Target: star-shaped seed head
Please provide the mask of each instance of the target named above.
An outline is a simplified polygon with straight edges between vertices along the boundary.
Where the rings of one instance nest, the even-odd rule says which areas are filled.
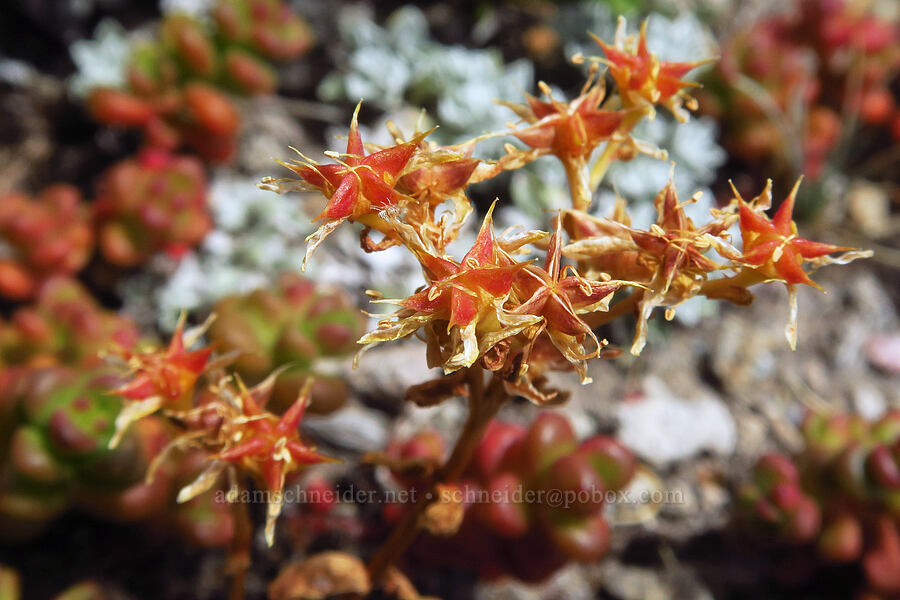
[[[530,348],[543,332],[561,354],[579,374],[584,384],[591,381],[587,374],[585,361],[598,355],[604,345],[596,337],[588,324],[579,316],[591,312],[608,310],[608,304],[613,294],[624,283],[617,281],[593,281],[583,277],[572,267],[562,267],[562,217],[557,217],[557,229],[551,238],[544,268],[529,264],[517,276],[515,282],[516,297],[523,299],[511,311],[517,314],[538,316],[543,320],[531,335]],[[523,363],[526,374],[530,351],[526,351],[526,357]]]
[[[280,416],[265,410],[264,406],[271,392],[277,372],[253,388],[247,389],[238,378],[235,385],[226,382],[218,387],[218,398],[212,402],[226,404],[222,409],[215,412],[222,417],[210,442],[222,445],[208,455],[209,465],[194,482],[180,491],[177,501],[185,502],[211,488],[230,464],[240,473],[252,476],[270,493],[265,532],[267,543],[271,546],[274,540],[274,525],[283,505],[286,476],[312,465],[334,460],[306,444],[300,436],[299,426],[309,402],[312,381],[308,380],[294,403]]]
[[[493,233],[491,211],[485,217],[479,233],[473,245],[460,262],[447,257],[437,256],[422,248],[414,250],[430,283],[425,289],[404,299],[390,302],[401,305],[401,309],[380,323],[378,329],[367,334],[359,342],[363,344],[373,344],[408,336],[424,327],[429,341],[429,359],[442,366],[447,373],[469,366],[498,342],[519,332],[538,321],[540,317],[516,315],[504,308],[517,274],[527,264],[517,262],[501,249]]]
[[[199,377],[207,368],[212,352],[211,346],[192,351],[188,349],[205,331],[211,322],[211,318],[200,326],[184,332],[185,316],[183,312],[167,349],[133,350],[118,348],[113,351],[111,358],[122,361],[129,371],[129,381],[112,392],[124,399],[124,405],[116,420],[116,431],[110,442],[110,448],[117,446],[128,427],[134,422],[163,408],[176,411],[182,411],[191,408],[194,395],[194,387]]]
[[[865,251],[808,240],[800,237],[792,215],[801,178],[796,183],[771,220],[762,212],[771,205],[771,179],[767,183],[763,192],[749,203],[745,202],[737,190],[733,188],[738,205],[741,233],[743,241],[743,252],[732,260],[748,273],[763,281],[781,281],[787,286],[791,311],[785,334],[792,348],[796,348],[797,334],[797,305],[796,284],[805,284],[822,290],[809,276],[803,265],[808,264],[815,268],[829,264],[844,264],[856,259],[871,256],[871,251]],[[829,256],[837,252],[844,252],[839,256]]]
[[[391,230],[388,224],[378,216],[379,212],[389,207],[403,204],[413,199],[397,189],[399,179],[404,175],[411,160],[418,150],[420,143],[429,132],[421,133],[411,140],[378,150],[368,155],[359,133],[358,118],[361,102],[353,113],[345,154],[328,154],[337,162],[330,164],[319,164],[300,155],[302,160],[282,164],[296,173],[300,178],[300,182],[268,179],[263,180],[263,187],[277,191],[312,189],[320,191],[328,200],[324,209],[315,220],[322,222],[318,230],[310,236],[304,266],[316,247],[338,226],[347,220],[360,222],[389,235]]]
[[[606,59],[598,59],[609,66],[609,73],[615,81],[624,107],[652,107],[659,104],[667,107],[679,121],[686,121],[689,115],[683,107],[693,110],[697,108],[696,100],[687,95],[686,89],[698,85],[682,79],[688,72],[709,61],[687,62],[675,62],[661,61],[658,56],[649,51],[647,44],[647,20],[643,23],[637,38],[625,35],[626,20],[620,16],[613,46],[594,36],[606,55]]]
[[[543,82],[538,83],[547,100],[543,101],[526,93],[527,105],[508,105],[528,123],[527,127],[513,131],[513,135],[534,149],[555,155],[564,160],[586,161],[598,144],[609,139],[620,127],[626,111],[602,110],[599,107],[606,93],[602,84],[593,84],[589,81],[582,93],[568,104],[554,99],[550,88]]]

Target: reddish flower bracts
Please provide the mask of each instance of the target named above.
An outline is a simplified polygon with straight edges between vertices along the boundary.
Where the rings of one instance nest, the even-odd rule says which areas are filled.
[[[110,442],[110,447],[116,447],[132,423],[161,409],[186,410],[192,406],[195,382],[207,367],[213,350],[208,347],[193,351],[187,350],[204,332],[209,322],[189,331],[184,331],[185,316],[182,315],[168,348],[160,350],[134,351],[119,347],[113,356],[124,361],[132,375],[128,382],[114,391],[126,401],[116,420],[116,431]]]
[[[797,299],[795,285],[806,284],[821,290],[802,267],[807,262],[815,268],[829,264],[844,264],[858,258],[871,256],[871,251],[865,251],[808,240],[798,236],[796,224],[792,218],[796,195],[802,179],[796,182],[788,196],[770,220],[761,212],[771,207],[771,179],[767,184],[763,192],[749,203],[745,202],[738,192],[734,190],[738,205],[741,232],[744,245],[742,255],[734,257],[734,261],[743,266],[745,276],[750,275],[764,281],[782,281],[788,289],[791,311],[785,334],[792,348],[796,348],[797,336]],[[828,256],[837,252],[844,252],[839,257]]]
[[[796,224],[792,219],[792,215],[796,196],[801,180],[798,180],[771,220],[764,215],[760,210],[768,207],[771,202],[771,181],[767,186],[762,195],[748,205],[735,190],[739,203],[740,225],[744,246],[740,261],[749,267],[756,269],[769,280],[778,280],[790,285],[797,284],[805,284],[821,289],[816,283],[812,281],[802,267],[805,260],[823,257],[832,253],[851,250],[851,248],[838,246],[804,239],[798,236]]]
[[[562,268],[562,234],[561,219],[557,219],[557,230],[551,238],[544,269],[529,264],[517,279],[517,287],[525,300],[513,310],[518,314],[529,314],[543,318],[537,334],[533,335],[527,351],[528,355],[543,331],[562,356],[577,370],[583,383],[591,382],[586,370],[586,359],[597,356],[603,345],[596,337],[588,324],[579,315],[607,309],[613,293],[624,283],[617,281],[592,281],[581,276],[574,268]],[[594,350],[587,351],[584,345],[585,340],[590,340]]]
[[[637,38],[625,36],[626,23],[624,18],[620,16],[613,46],[594,36],[594,38],[604,51],[606,59],[598,59],[609,66],[609,73],[615,81],[624,107],[647,107],[652,110],[655,105],[660,104],[667,107],[678,120],[686,121],[690,115],[683,108],[696,109],[696,101],[685,93],[685,89],[698,85],[682,79],[688,72],[708,61],[689,62],[672,62],[662,61],[648,49],[646,36],[647,22],[643,22]]]
[[[434,255],[421,245],[414,250],[431,282],[427,288],[403,300],[393,301],[403,307],[390,318],[382,321],[377,329],[364,336],[359,343],[372,344],[408,336],[424,326],[429,340],[429,362],[441,365],[449,373],[471,365],[497,342],[517,333],[539,321],[541,317],[530,315],[517,315],[504,306],[509,298],[517,275],[526,265],[513,260],[500,246],[494,236],[491,216],[489,212],[472,247],[459,263],[451,259]]]
[[[283,494],[287,475],[311,465],[333,460],[305,444],[300,436],[298,428],[309,401],[312,380],[306,384],[294,404],[280,417],[262,408],[271,394],[274,375],[254,388],[248,390],[238,378],[236,386],[226,383],[219,387],[215,406],[206,407],[225,415],[214,438],[221,442],[221,447],[209,455],[209,466],[194,482],[180,491],[178,502],[186,502],[209,489],[230,464],[255,477],[270,494],[265,531],[267,543],[271,546],[274,541],[274,526],[283,504]]]
[[[584,90],[582,94],[567,104],[554,99],[548,86],[542,82],[538,85],[549,100],[547,102],[526,94],[527,106],[512,106],[530,125],[522,129],[514,130],[513,135],[535,149],[558,156],[561,160],[571,159],[586,161],[598,144],[607,139],[619,128],[624,116],[624,111],[601,110],[599,107],[605,96],[604,85],[597,83]]]
[[[279,191],[294,189],[316,189],[329,199],[327,205],[316,219],[324,221],[317,231],[308,238],[307,250],[302,269],[318,245],[342,223],[347,220],[359,222],[392,237],[392,228],[379,213],[387,208],[411,202],[412,198],[397,189],[399,179],[408,172],[410,162],[427,133],[419,134],[411,140],[388,147],[367,155],[358,129],[358,114],[361,103],[355,109],[351,122],[345,154],[332,156],[338,163],[322,165],[301,156],[302,160],[282,164],[296,173],[301,178],[301,182],[266,180],[267,187]]]

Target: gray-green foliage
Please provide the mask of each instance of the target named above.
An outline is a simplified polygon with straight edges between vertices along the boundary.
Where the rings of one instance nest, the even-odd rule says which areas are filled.
[[[430,38],[426,18],[415,6],[403,7],[394,13],[382,27],[372,21],[370,16],[357,5],[343,9],[339,18],[341,40],[346,52],[340,69],[325,77],[319,88],[319,95],[327,101],[363,99],[389,112],[396,111],[407,105],[431,107],[440,126],[432,138],[441,143],[461,142],[485,132],[504,129],[505,123],[515,117],[507,109],[495,103],[495,99],[517,101],[533,87],[533,64],[524,58],[505,64],[498,49],[475,49],[441,44]],[[496,140],[489,140],[480,150],[490,155],[501,146]]]

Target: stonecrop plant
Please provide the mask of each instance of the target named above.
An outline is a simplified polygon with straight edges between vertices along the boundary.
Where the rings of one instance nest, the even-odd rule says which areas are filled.
[[[369,290],[371,300],[399,307],[359,339],[363,351],[385,342],[416,336],[423,341],[429,366],[443,368],[444,376],[408,389],[407,400],[425,407],[462,395],[468,402],[468,417],[447,459],[417,484],[421,492],[367,566],[372,587],[378,587],[433,514],[447,487],[461,479],[497,411],[516,395],[542,406],[566,401],[567,393],[550,385],[548,373],[573,370],[583,384],[591,383],[588,361],[616,353],[594,331],[603,324],[633,314],[637,323],[630,351],[637,356],[645,346],[649,321],[658,307],[669,320],[678,305],[697,295],[745,306],[753,300],[751,286],[778,281],[786,286],[792,303],[785,335],[793,348],[797,338],[797,285],[815,285],[809,274],[822,265],[848,262],[869,253],[801,238],[791,217],[797,185],[770,218],[766,212],[772,205],[771,182],[760,183],[763,191],[749,202],[736,193],[718,203],[706,223],[696,225],[686,214],[675,187],[672,181],[656,196],[657,221],[646,230],[632,227],[624,199],[610,216],[591,214],[592,197],[612,161],[627,161],[642,153],[664,159],[665,152],[630,135],[635,125],[662,106],[683,122],[695,106],[685,75],[700,63],[666,63],[648,50],[645,28],[629,36],[621,19],[613,45],[599,44],[604,57],[575,57],[588,65],[588,80],[579,96],[567,102],[551,96],[549,86],[541,85],[545,100],[527,95],[523,105],[509,105],[521,122],[457,146],[441,147],[428,141],[429,131],[405,136],[391,125],[394,145],[366,145],[359,132],[358,107],[350,123],[345,153],[326,153],[330,161],[320,163],[298,152],[299,159],[284,164],[299,178],[265,179],[261,187],[279,192],[318,190],[326,200],[309,241],[304,266],[335,229],[353,222],[362,225],[361,245],[364,252],[379,252],[398,245],[422,265],[423,285],[403,299],[389,299]],[[118,354],[132,377],[118,392],[125,402],[112,444],[138,419],[162,413],[180,432],[169,447],[205,451],[208,467],[179,497],[185,501],[209,488],[226,472],[233,492],[248,487],[250,478],[273,494],[264,533],[271,546],[287,477],[294,472],[329,459],[302,441],[297,429],[308,399],[312,379],[307,379],[296,401],[280,415],[265,408],[279,371],[249,387],[226,369],[233,356],[214,356],[211,348],[189,349],[204,331],[179,328],[169,348],[156,351],[124,350]],[[548,217],[548,231],[494,230],[491,209],[484,215],[473,243],[459,259],[447,252],[476,210],[467,193],[469,186],[523,166],[547,154],[557,157],[567,176],[572,206]],[[234,503],[237,521],[230,562],[233,597],[239,597],[249,559],[247,507]],[[503,157],[489,161],[474,156],[479,140],[503,136],[525,143],[525,148],[507,143]],[[450,518],[445,533],[452,534],[462,520]]]

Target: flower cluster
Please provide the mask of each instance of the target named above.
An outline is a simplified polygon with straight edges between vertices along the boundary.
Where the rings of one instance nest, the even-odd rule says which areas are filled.
[[[211,347],[189,350],[209,327],[210,321],[186,331],[182,317],[167,348],[118,349],[110,358],[120,361],[128,371],[126,382],[113,391],[124,402],[115,422],[115,432],[109,442],[110,447],[117,446],[132,426],[155,414],[161,413],[180,430],[153,460],[147,472],[147,482],[152,482],[171,452],[201,451],[206,465],[195,480],[182,488],[178,495],[178,503],[185,503],[221,484],[220,475],[228,473],[233,489],[238,486],[236,473],[252,476],[271,496],[265,531],[269,546],[274,542],[274,524],[281,510],[286,476],[309,465],[331,460],[301,440],[298,427],[310,398],[312,380],[308,379],[295,400],[280,416],[264,408],[272,392],[279,369],[253,388],[247,388],[239,376],[225,376],[223,369],[238,353],[213,357]]]
[[[770,218],[771,182],[749,203],[736,192],[699,225],[688,218],[672,180],[656,197],[657,221],[645,230],[632,225],[623,199],[608,218],[590,213],[593,194],[613,161],[627,161],[642,153],[663,159],[665,152],[634,137],[634,127],[663,105],[682,121],[695,106],[685,75],[700,63],[666,63],[649,51],[645,29],[629,37],[622,20],[613,45],[599,44],[605,57],[591,59],[587,82],[574,100],[557,100],[542,83],[545,100],[527,96],[523,105],[508,105],[522,120],[508,129],[453,146],[440,146],[419,129],[409,136],[390,125],[391,145],[366,144],[359,130],[359,104],[351,117],[345,152],[326,153],[323,163],[304,156],[284,164],[297,178],[263,180],[262,187],[276,191],[312,190],[324,197],[303,265],[336,229],[359,223],[362,251],[408,251],[422,268],[422,286],[402,298],[386,299],[377,291],[367,292],[374,301],[399,307],[358,340],[364,350],[384,342],[415,336],[424,340],[428,366],[441,368],[444,376],[409,388],[405,399],[421,406],[435,405],[454,395],[467,397],[470,414],[447,460],[419,466],[421,498],[399,515],[400,523],[371,559],[366,576],[373,586],[383,585],[392,566],[423,528],[436,535],[451,536],[465,524],[466,510],[454,497],[468,473],[485,490],[520,485],[527,490],[560,490],[577,498],[571,510],[527,509],[514,503],[491,504],[479,518],[510,553],[550,539],[557,558],[596,559],[604,554],[609,542],[608,524],[601,513],[602,500],[582,498],[581,492],[622,488],[634,474],[634,457],[609,438],[593,438],[579,446],[566,420],[545,414],[528,430],[490,423],[506,400],[519,395],[541,405],[565,401],[567,394],[550,383],[553,371],[575,371],[583,384],[590,382],[588,360],[615,354],[595,330],[611,320],[634,313],[637,322],[631,353],[642,352],[654,309],[661,307],[670,319],[679,303],[700,295],[744,305],[752,301],[752,285],[781,281],[791,294],[791,316],[786,333],[792,347],[796,344],[796,285],[814,285],[809,273],[824,264],[849,262],[868,253],[800,238],[792,217],[797,185]],[[147,470],[151,482],[172,451],[199,454],[206,468],[177,495],[184,503],[227,483],[233,498],[252,479],[271,494],[264,535],[271,546],[288,478],[310,465],[331,460],[303,441],[298,428],[314,387],[311,377],[293,378],[290,399],[281,409],[268,405],[284,367],[266,376],[280,356],[308,365],[315,353],[344,351],[359,322],[345,317],[347,305],[317,300],[303,279],[285,279],[279,294],[261,294],[222,304],[223,321],[210,336],[235,352],[215,357],[211,346],[191,350],[211,323],[186,331],[182,319],[168,348],[122,347],[111,353],[127,370],[126,382],[114,391],[123,401],[109,445],[114,447],[149,417],[162,416],[175,433]],[[567,177],[572,205],[551,217],[548,231],[494,230],[492,204],[466,251],[452,253],[475,209],[468,187],[525,165],[545,155],[560,161]],[[238,592],[250,557],[247,513],[235,502],[235,534],[230,556]],[[499,159],[487,160],[474,155],[479,141],[506,137],[510,140]],[[526,574],[541,565],[513,562],[499,568]],[[151,221],[169,213],[150,210]],[[421,443],[427,456],[432,440]]]
[[[588,214],[593,188],[598,186],[609,163],[645,152],[661,156],[660,151],[630,137],[634,125],[661,104],[683,120],[695,103],[686,93],[691,84],[681,78],[699,63],[667,63],[648,51],[645,28],[636,36],[627,36],[622,20],[613,46],[599,42],[607,58],[596,59],[580,96],[567,103],[554,99],[545,85],[546,102],[528,95],[525,105],[509,105],[523,120],[508,134],[530,146],[530,150],[507,145],[505,155],[495,162],[472,157],[477,140],[455,147],[437,147],[426,142],[427,131],[405,141],[396,131],[394,146],[368,147],[360,137],[356,111],[351,122],[346,153],[329,155],[336,162],[323,165],[305,157],[286,165],[300,180],[264,179],[263,186],[277,191],[318,190],[328,201],[318,218],[321,227],[310,237],[306,259],[330,233],[347,221],[363,224],[362,247],[369,252],[402,244],[420,262],[426,285],[405,299],[387,300],[372,292],[378,302],[393,302],[401,307],[359,341],[367,346],[416,334],[426,340],[429,366],[441,366],[447,375],[477,365],[500,375],[508,391],[544,404],[559,394],[541,387],[547,370],[574,369],[588,383],[586,360],[600,355],[605,343],[593,334],[594,327],[633,309],[639,321],[631,352],[638,354],[644,346],[648,322],[655,307],[666,307],[669,318],[674,307],[697,294],[747,305],[753,298],[747,287],[765,281],[783,281],[791,292],[792,310],[787,335],[793,347],[796,340],[795,285],[812,283],[803,267],[848,261],[864,254],[851,251],[835,259],[831,254],[851,249],[799,239],[791,217],[796,187],[771,220],[764,213],[771,205],[770,185],[751,203],[736,195],[722,210],[714,210],[708,223],[696,226],[685,214],[672,182],[657,196],[658,221],[645,231],[631,227],[624,204],[608,219]],[[489,211],[472,246],[459,261],[446,253],[472,209],[467,196],[467,186],[522,166],[543,155],[554,155],[566,168],[573,206],[556,218],[554,234],[532,231],[495,235]],[[598,77],[597,62],[607,65],[616,90],[611,95]],[[528,245],[547,249],[543,266],[526,257]],[[743,249],[730,236],[729,229],[739,222]],[[609,309],[614,295],[628,290],[628,296]],[[594,149],[605,146],[599,160],[590,164]],[[368,235],[373,229],[382,235],[378,242]],[[575,260],[575,265],[563,265],[564,257]]]

